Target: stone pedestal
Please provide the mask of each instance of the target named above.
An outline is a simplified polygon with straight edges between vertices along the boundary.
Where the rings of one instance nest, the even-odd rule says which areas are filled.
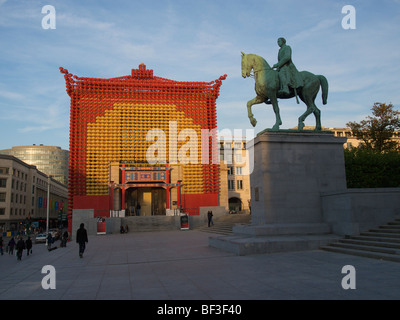
[[[252,223],[254,225],[277,223],[317,223],[322,222],[321,192],[328,192],[346,189],[346,183],[343,148],[346,138],[335,137],[331,134],[313,133],[290,133],[268,132],[254,138],[254,144],[249,151],[254,154],[254,168],[251,175]]]
[[[234,236],[228,237],[210,238],[209,245],[242,254],[311,249],[319,248],[326,241],[331,241],[330,232],[330,226],[323,221],[321,193],[346,189],[346,183],[343,148],[346,138],[334,137],[333,133],[283,132],[266,132],[256,137],[249,149],[250,155],[254,155],[254,164],[250,179],[251,189],[251,226],[237,226],[233,228]],[[242,249],[229,249],[229,243],[237,247],[240,242]],[[313,236],[307,241],[309,234]]]

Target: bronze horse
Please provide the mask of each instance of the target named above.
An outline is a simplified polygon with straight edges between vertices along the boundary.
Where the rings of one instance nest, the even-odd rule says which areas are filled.
[[[241,66],[243,78],[249,77],[253,70],[255,82],[255,89],[257,96],[253,99],[247,102],[248,116],[253,128],[257,122],[251,110],[252,105],[264,102],[272,104],[276,117],[276,122],[271,130],[277,131],[282,123],[277,99],[288,99],[297,96],[307,105],[307,110],[298,118],[298,130],[304,129],[304,122],[307,116],[313,113],[316,119],[316,124],[315,131],[321,131],[320,111],[315,104],[314,101],[321,85],[322,91],[322,99],[324,106],[327,102],[328,90],[328,81],[323,75],[315,75],[307,71],[300,72],[304,85],[303,87],[297,89],[297,92],[291,88],[289,95],[283,95],[278,93],[280,86],[278,72],[270,67],[266,60],[259,56],[254,54],[246,54],[242,52],[242,59]]]

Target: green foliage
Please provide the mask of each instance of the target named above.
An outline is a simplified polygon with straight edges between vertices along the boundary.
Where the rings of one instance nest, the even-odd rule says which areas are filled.
[[[375,188],[396,187],[400,187],[400,153],[395,151],[382,152],[378,152],[360,148],[344,149],[347,186],[349,188]]]
[[[399,150],[399,146],[397,142],[392,140],[391,138],[396,130],[400,129],[400,112],[394,109],[393,104],[377,103],[371,108],[373,116],[369,116],[364,120],[359,123],[355,122],[349,122],[346,124],[351,130],[353,135],[358,139],[362,141],[360,147],[368,150],[381,151],[390,151]]]

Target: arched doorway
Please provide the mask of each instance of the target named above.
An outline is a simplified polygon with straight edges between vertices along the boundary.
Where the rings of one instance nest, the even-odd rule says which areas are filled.
[[[166,190],[161,187],[131,187],[126,190],[125,197],[125,201],[126,215],[133,216],[138,216],[165,215],[166,211]],[[140,211],[136,209],[139,202],[140,206]]]
[[[233,197],[229,198],[229,211],[233,211],[237,213],[241,211],[242,209],[243,208],[241,199],[236,197]]]

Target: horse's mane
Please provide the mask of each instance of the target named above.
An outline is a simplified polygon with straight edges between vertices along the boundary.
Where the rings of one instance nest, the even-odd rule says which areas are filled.
[[[252,56],[257,59],[261,61],[264,65],[265,67],[266,65],[267,69],[272,69],[266,60],[262,57],[256,54],[247,54],[247,56]]]

